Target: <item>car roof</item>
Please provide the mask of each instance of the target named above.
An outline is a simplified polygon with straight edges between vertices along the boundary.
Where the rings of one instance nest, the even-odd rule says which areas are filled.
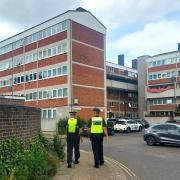
[[[180,125],[175,123],[158,123],[160,124],[155,124],[151,126],[153,127],[159,125],[174,125],[180,127]]]

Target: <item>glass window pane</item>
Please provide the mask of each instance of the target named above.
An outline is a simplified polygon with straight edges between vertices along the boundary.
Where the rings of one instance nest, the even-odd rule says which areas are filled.
[[[56,110],[54,108],[53,113],[53,118],[56,118]]]
[[[42,91],[39,91],[39,99],[42,99]]]
[[[48,70],[48,77],[51,77],[52,75],[52,71],[50,70]]]
[[[56,69],[53,69],[53,76],[56,76]]]
[[[47,97],[47,91],[43,91],[43,99],[46,99]]]
[[[63,88],[63,97],[67,97],[67,88]]]
[[[60,75],[62,74],[61,70],[61,66],[60,69],[59,67],[57,71],[59,72],[57,72],[59,76]]]
[[[48,118],[52,118],[52,111],[50,110],[48,110]]]
[[[62,51],[62,46],[60,44],[57,49],[57,53],[60,54]]]
[[[43,50],[43,58],[46,58],[47,56],[47,50]]]
[[[51,56],[51,49],[48,49],[48,56]]]
[[[67,66],[63,66],[63,74],[67,74]]]
[[[47,111],[45,110],[43,110],[43,118],[46,119],[47,117]]]
[[[52,50],[52,55],[56,55],[56,47],[53,47]]]
[[[38,55],[38,59],[42,59],[42,51],[39,51]]]
[[[62,89],[58,89],[58,97],[62,97]]]
[[[46,78],[47,76],[47,71],[43,71],[43,78]]]
[[[64,43],[62,46],[62,52],[67,52],[67,43]]]
[[[42,79],[42,72],[39,72],[39,79]]]
[[[57,97],[57,90],[53,90],[53,97]]]
[[[66,30],[67,28],[67,21],[63,21],[62,24],[62,31]]]

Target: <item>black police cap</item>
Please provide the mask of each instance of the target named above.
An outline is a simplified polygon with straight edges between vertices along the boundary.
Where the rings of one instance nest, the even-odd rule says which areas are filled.
[[[78,112],[72,111],[70,112],[68,113],[70,114],[76,114]]]
[[[93,111],[99,113],[100,111],[100,109],[98,108],[93,108]]]

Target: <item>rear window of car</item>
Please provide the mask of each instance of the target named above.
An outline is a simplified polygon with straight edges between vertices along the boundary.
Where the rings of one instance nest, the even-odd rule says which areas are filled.
[[[157,125],[153,127],[152,128],[152,129],[161,130],[168,130],[166,126],[164,125]]]
[[[117,121],[116,124],[119,124],[126,125],[126,122],[124,121]]]

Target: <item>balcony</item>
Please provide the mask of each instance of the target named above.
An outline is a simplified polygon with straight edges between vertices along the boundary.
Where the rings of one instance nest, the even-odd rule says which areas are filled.
[[[129,83],[116,81],[115,80],[111,80],[107,79],[107,81],[105,82],[107,82],[106,86],[110,88],[122,89],[123,90],[137,91],[137,86],[138,85]]]

